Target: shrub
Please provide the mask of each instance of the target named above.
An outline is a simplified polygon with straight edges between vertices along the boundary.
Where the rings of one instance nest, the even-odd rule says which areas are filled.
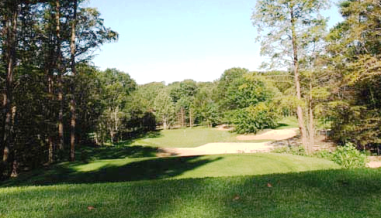
[[[277,113],[265,103],[261,102],[254,106],[252,106],[242,109],[235,110],[230,112],[229,116],[231,121],[235,126],[235,131],[240,134],[247,133],[256,133],[261,130],[268,128],[273,128],[277,127],[279,117]]]
[[[296,146],[288,147],[290,146],[287,146],[283,147],[276,148],[271,152],[278,153],[282,153],[295,155],[304,156],[306,155],[305,149],[301,146]]]
[[[365,167],[366,165],[367,159],[366,155],[357,150],[352,143],[348,143],[344,146],[336,148],[338,149],[332,154],[332,161],[346,168],[356,168]]]
[[[314,154],[315,157],[326,159],[332,160],[333,153],[327,150],[318,150],[320,151],[316,151]]]
[[[313,154],[314,158],[315,157],[331,160],[336,163],[346,168],[356,168],[365,167],[367,162],[367,158],[365,154],[357,150],[353,144],[348,143],[344,146],[338,147],[336,151],[332,152],[325,150],[318,151]],[[297,155],[304,156],[306,155],[304,148],[302,146],[298,147],[289,147],[280,147],[273,150],[272,152],[277,153],[281,153]]]

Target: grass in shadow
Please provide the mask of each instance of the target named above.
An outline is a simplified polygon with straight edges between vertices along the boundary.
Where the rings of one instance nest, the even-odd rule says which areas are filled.
[[[144,146],[140,146],[136,145],[137,146],[117,146],[113,147],[109,146],[99,147],[81,147],[77,152],[76,156],[80,158],[81,161],[88,162],[92,160],[112,159],[131,158],[154,157],[155,157],[159,149],[155,147]]]
[[[221,157],[211,158],[201,158],[201,156],[195,156],[191,157],[152,158],[131,159],[101,160],[85,164],[79,162],[73,163],[62,163],[43,170],[43,169],[22,174],[17,178],[5,181],[0,187],[34,185],[50,185],[66,183],[74,184],[83,183],[100,183],[111,182],[134,181],[144,180],[165,179],[174,177],[195,169],[209,163],[222,159]]]
[[[99,183],[129,181],[151,180],[175,178],[183,178],[216,177],[223,176],[255,175],[264,174],[298,172],[303,171],[340,168],[338,165],[328,160],[290,155],[276,154],[229,154],[225,155],[200,156],[186,157],[156,158],[133,158],[102,160],[97,160],[86,163],[81,162],[57,164],[43,170],[39,170],[21,174],[18,178],[12,179],[3,183],[0,187],[13,186],[38,185],[49,185],[67,183]]]
[[[381,175],[380,170],[366,169],[357,169],[355,170],[332,170],[297,173],[236,177],[166,180],[120,183],[65,185],[41,187],[29,187],[0,189],[0,213],[6,217],[54,217],[58,218],[79,217],[134,217],[138,218],[149,217],[164,217],[168,218],[183,217],[208,217],[212,218],[237,217],[274,217],[278,218],[291,217],[380,217],[379,213],[381,206],[379,199],[381,192]],[[88,206],[92,206],[96,209],[88,210]]]
[[[136,140],[143,139],[152,139],[159,138],[163,137],[161,130],[156,130],[147,132],[146,131],[140,132],[133,132],[125,133],[123,136],[123,138],[127,138],[127,140],[125,140],[119,141],[114,143],[114,146],[122,146],[129,145],[133,144]]]

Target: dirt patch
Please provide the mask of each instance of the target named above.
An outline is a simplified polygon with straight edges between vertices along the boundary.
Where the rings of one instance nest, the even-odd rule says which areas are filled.
[[[292,129],[272,130],[265,132],[261,134],[253,135],[241,135],[237,136],[237,139],[240,140],[244,141],[247,140],[283,140],[295,137],[297,134],[297,132],[298,128],[292,128]]]

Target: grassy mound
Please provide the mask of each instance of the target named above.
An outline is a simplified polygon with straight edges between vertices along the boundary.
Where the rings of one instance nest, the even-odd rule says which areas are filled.
[[[116,183],[70,185],[59,185],[39,187],[0,188],[0,217],[54,217],[58,218],[81,217],[111,217],[161,217],[166,218],[195,217],[289,217],[379,217],[381,206],[379,198],[381,192],[381,170],[361,169],[355,170],[335,170],[253,176],[167,180],[162,180]]]

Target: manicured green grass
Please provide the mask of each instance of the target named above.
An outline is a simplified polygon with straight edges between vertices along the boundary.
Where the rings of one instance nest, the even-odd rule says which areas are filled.
[[[297,128],[299,127],[298,124],[297,118],[293,116],[289,116],[291,117],[285,117],[278,122],[279,123],[279,127],[275,129],[284,129],[293,128]]]
[[[71,185],[73,184],[38,187],[0,188],[0,217],[14,218],[37,217],[69,218],[76,217],[86,218],[91,217],[113,218],[118,217],[135,217],[183,218],[206,217],[210,218],[253,217],[320,217],[324,218],[329,217],[345,218],[350,217],[380,217],[381,204],[380,200],[381,190],[381,171],[370,169],[359,169],[355,170],[336,170],[254,176],[168,180],[162,180],[116,183],[90,184]]]
[[[131,158],[107,160],[96,160],[86,163],[65,163],[59,164],[48,169],[21,174],[19,178],[10,180],[1,186],[18,185],[48,185],[64,183],[91,183],[131,181],[161,179],[195,178],[252,175],[295,172],[330,169],[339,169],[340,167],[334,163],[323,159],[313,158],[283,154],[241,154],[202,156],[184,157],[156,158]]]
[[[154,137],[149,136],[141,139],[137,139],[132,145],[143,145],[157,147],[197,147],[208,143],[219,142],[243,142],[236,139],[237,134],[226,131],[217,130],[216,128],[195,127],[193,128],[180,129],[168,130],[164,130],[160,131],[158,135],[154,135]],[[255,141],[244,141],[247,142],[262,142],[265,140],[257,140]],[[269,141],[268,139],[264,141]]]
[[[163,147],[167,148],[174,147],[197,147],[208,143],[219,142],[243,142],[236,138],[238,134],[227,131],[222,131],[215,128],[197,127],[192,128],[180,129],[168,130],[164,130],[156,132],[156,134],[150,134],[143,138],[135,140],[131,145],[139,145],[157,147]],[[295,117],[286,117],[279,121],[279,127],[275,129],[281,129],[296,128],[298,127],[297,120]],[[244,141],[247,142],[259,142],[272,141],[270,140],[254,140],[250,141]],[[258,132],[261,133],[266,132],[267,130]]]

